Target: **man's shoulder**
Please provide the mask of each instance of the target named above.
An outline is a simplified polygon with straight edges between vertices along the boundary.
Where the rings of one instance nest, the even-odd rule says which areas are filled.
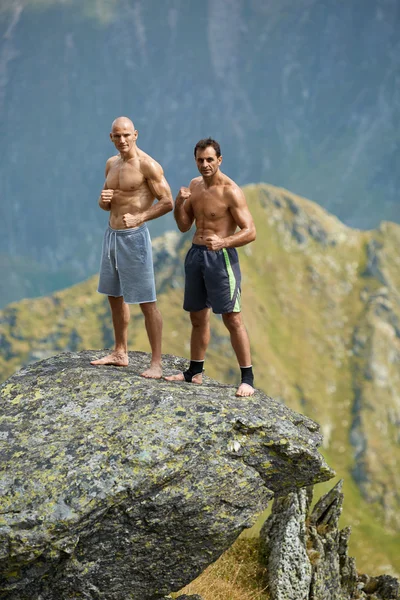
[[[105,169],[105,174],[107,175],[110,170],[114,164],[115,164],[119,157],[119,154],[108,158],[106,162]]]
[[[139,148],[137,148],[138,154],[137,154],[140,161],[140,168],[143,169],[150,169],[156,167],[157,169],[157,167],[161,169],[161,167],[160,163],[155,160],[155,158],[154,158]]]
[[[197,187],[202,184],[202,177],[200,176],[192,179],[189,184],[189,188],[191,189]]]
[[[227,176],[226,175],[223,184],[222,182],[223,188],[223,194],[226,199],[232,204],[241,203],[245,197],[242,189],[237,183]]]
[[[221,172],[221,180],[218,182],[217,187],[221,187],[223,190],[224,195],[227,194],[234,194],[238,192],[236,191],[241,191],[241,189],[236,182],[225,174]]]
[[[150,178],[158,176],[164,172],[160,164],[152,157],[148,154],[141,150],[139,152],[140,165],[140,169],[146,178]]]
[[[236,182],[224,173],[221,173],[221,174],[223,178],[221,182],[221,185],[225,186],[227,189],[230,188],[234,189],[239,188],[239,187]]]
[[[115,155],[114,155],[108,158],[106,162],[106,166],[110,166],[120,158],[119,154]]]

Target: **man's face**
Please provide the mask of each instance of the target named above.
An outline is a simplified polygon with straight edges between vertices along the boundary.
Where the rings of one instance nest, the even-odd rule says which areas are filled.
[[[195,160],[199,171],[203,177],[210,177],[217,172],[222,161],[222,156],[218,157],[215,150],[212,146],[210,146],[204,149],[198,149],[196,152],[196,156]]]
[[[118,123],[115,123],[110,134],[110,137],[116,148],[121,154],[127,154],[131,150],[135,143],[137,138],[137,132],[134,128],[133,125],[128,122],[122,122]]]

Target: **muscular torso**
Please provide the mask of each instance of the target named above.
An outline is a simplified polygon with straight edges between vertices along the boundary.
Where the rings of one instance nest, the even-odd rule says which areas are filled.
[[[237,225],[229,210],[229,202],[228,197],[229,187],[237,185],[225,175],[222,183],[205,189],[204,183],[201,177],[194,180],[191,185],[191,204],[195,220],[196,231],[192,242],[203,245],[206,238],[210,235],[215,234],[222,238],[224,238],[234,234],[237,228]]]
[[[147,183],[142,171],[142,161],[150,158],[143,151],[138,151],[138,156],[124,162],[119,156],[110,159],[110,166],[107,173],[105,188],[115,190],[111,202],[110,217],[109,222],[111,227],[115,229],[125,229],[122,217],[127,213],[135,215],[147,210],[151,207],[155,198]]]

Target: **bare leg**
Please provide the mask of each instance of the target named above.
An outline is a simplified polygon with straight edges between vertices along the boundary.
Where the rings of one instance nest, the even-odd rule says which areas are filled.
[[[91,361],[91,364],[96,365],[104,365],[127,366],[129,362],[127,348],[127,343],[128,327],[130,316],[130,310],[128,305],[124,302],[123,297],[113,297],[109,296],[108,299],[110,304],[115,340],[115,348],[112,353],[98,360]]]
[[[139,304],[144,316],[146,329],[151,349],[152,355],[150,367],[144,371],[141,375],[146,378],[159,379],[162,375],[161,355],[162,333],[162,317],[155,302]]]
[[[234,313],[227,313],[222,315],[223,321],[230,334],[231,343],[236,355],[240,367],[241,366],[251,366],[251,356],[249,338],[240,312],[236,312]],[[237,396],[250,396],[254,394],[254,388],[250,385],[245,383],[241,383],[236,393]]]
[[[190,317],[192,325],[191,342],[191,360],[203,361],[210,339],[210,326],[209,322],[210,314],[210,309],[206,308],[202,310],[190,313]],[[169,381],[185,381],[183,373],[182,373],[164,378]],[[192,379],[192,383],[201,384],[202,382],[202,373],[195,375]]]

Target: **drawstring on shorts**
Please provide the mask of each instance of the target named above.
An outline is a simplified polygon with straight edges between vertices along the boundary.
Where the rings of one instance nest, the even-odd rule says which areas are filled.
[[[111,260],[110,250],[112,241],[111,240],[112,235],[114,234],[114,244],[115,262],[115,267],[117,271],[118,269],[117,256],[117,240],[116,242],[117,236],[117,231],[109,231],[108,246],[108,259]]]

